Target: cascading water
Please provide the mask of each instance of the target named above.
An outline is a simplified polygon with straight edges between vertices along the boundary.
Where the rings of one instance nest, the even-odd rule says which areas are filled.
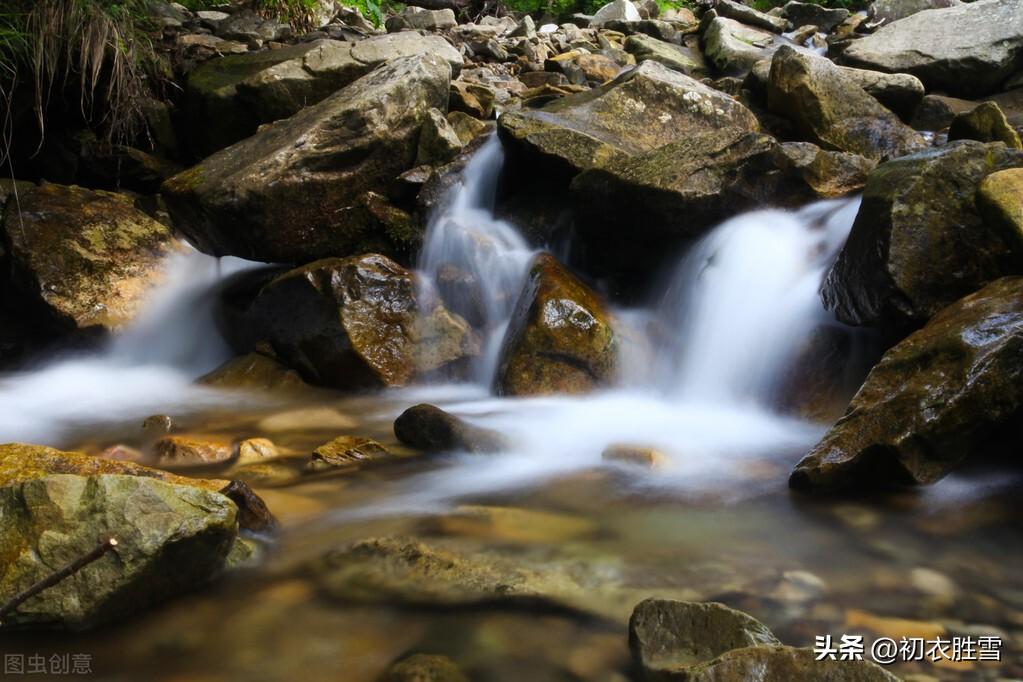
[[[139,319],[100,350],[52,361],[41,368],[0,377],[0,443],[18,441],[59,446],[80,427],[95,430],[97,423],[114,426],[159,412],[186,412],[238,400],[238,396],[230,396],[194,385],[193,380],[221,364],[232,355],[214,325],[215,292],[228,277],[255,264],[235,258],[214,259],[191,249],[169,257],[164,283],[154,291]]]
[[[466,166],[460,183],[452,189],[445,203],[430,221],[419,263],[422,278],[426,285],[443,290],[445,300],[449,308],[474,322],[484,333],[483,351],[473,370],[473,379],[488,386],[494,374],[501,340],[521,285],[527,264],[535,252],[512,225],[494,217],[498,181],[504,157],[500,142],[495,134],[479,149]],[[445,282],[453,279],[459,280],[462,286],[445,288]]]

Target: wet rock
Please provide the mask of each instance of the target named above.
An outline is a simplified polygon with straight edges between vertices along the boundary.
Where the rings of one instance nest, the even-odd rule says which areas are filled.
[[[867,660],[849,661],[817,661],[814,650],[780,646],[766,647],[761,646],[736,649],[725,653],[719,658],[689,670],[684,678],[688,682],[726,682],[752,680],[759,682],[791,682],[799,680],[827,680],[831,682],[898,682],[898,678],[878,665]]]
[[[270,262],[308,261],[327,256],[342,256],[363,250],[368,244],[402,251],[415,235],[365,234],[365,219],[352,209],[362,204],[366,192],[384,189],[414,163],[419,132],[430,109],[446,107],[450,70],[448,64],[435,56],[416,56],[396,60],[366,75],[335,94],[288,119],[266,126],[253,136],[210,157],[164,184],[163,192],[175,224],[201,249],[214,255],[232,255]]]
[[[732,19],[746,25],[770,31],[779,34],[785,31],[789,23],[787,19],[762,12],[734,0],[718,0],[713,6],[718,15]]]
[[[462,505],[451,513],[426,519],[419,526],[420,532],[426,534],[478,538],[491,542],[546,545],[551,543],[568,542],[591,537],[599,530],[597,525],[589,519],[569,514],[509,507]]]
[[[4,535],[0,547],[0,602],[6,600],[94,549],[99,538],[115,538],[115,549],[22,604],[3,621],[6,627],[56,627],[80,630],[115,620],[173,596],[202,586],[221,571],[238,532],[237,507],[225,496],[193,487],[176,485],[150,478],[119,475],[53,475],[0,487],[0,515],[4,520]]]
[[[843,53],[843,58],[850,64],[883,71],[909,73],[921,79],[929,90],[936,89],[958,96],[977,96],[995,92],[1015,72],[1023,66],[1023,0],[981,0],[952,7],[917,13],[884,26],[875,33],[853,42]]]
[[[463,112],[455,111],[451,111],[447,117],[448,121],[463,146],[467,145],[485,132],[490,129],[487,123]]]
[[[875,162],[860,155],[846,152],[836,152],[823,150],[811,143],[787,142],[778,145],[775,149],[774,157],[776,168],[787,174],[798,173],[799,177],[818,198],[834,198],[846,196],[860,190],[865,186],[870,173],[876,166]]]
[[[640,603],[635,607],[629,622],[629,642],[633,657],[642,667],[647,679],[671,679],[676,675],[682,680],[685,669],[711,660],[732,649],[778,645],[778,641],[767,627],[746,614],[717,603],[688,602],[651,598]]]
[[[43,446],[14,443],[0,446],[0,487],[29,481],[55,474],[73,474],[81,476],[124,475],[155,479],[178,486],[194,487],[204,491],[221,493],[231,498],[239,507],[241,527],[253,530],[272,528],[275,522],[261,499],[243,484],[220,479],[204,479],[180,476],[157,469],[129,462],[104,459],[77,452],[65,452]]]
[[[773,57],[768,88],[768,102],[770,110],[791,120],[801,136],[828,149],[851,152],[875,160],[896,157],[927,146],[922,137],[906,125],[858,86],[854,80],[825,58],[798,52],[790,47],[781,47]]]
[[[277,447],[271,440],[264,438],[248,438],[238,443],[236,464],[240,466],[257,463],[261,463],[278,457],[280,453]]]
[[[229,440],[207,436],[186,435],[163,436],[154,446],[154,453],[159,458],[161,465],[183,466],[217,463],[230,460],[234,453],[234,449]]]
[[[603,461],[616,462],[637,466],[649,469],[659,469],[668,467],[671,461],[668,456],[654,448],[627,444],[612,444],[603,450],[601,457]]]
[[[603,301],[549,254],[539,254],[531,263],[526,282],[513,312],[501,350],[495,385],[501,395],[538,395],[560,393],[586,393],[611,382],[617,370],[618,352],[613,320]]]
[[[986,102],[979,105],[970,111],[961,113],[955,116],[950,125],[948,136],[949,141],[964,139],[976,140],[983,142],[1002,142],[1008,147],[1015,149],[1023,149],[1023,143],[1015,129],[1009,125],[1004,114],[995,102]]]
[[[754,115],[737,101],[690,78],[653,61],[646,61],[606,85],[588,92],[564,97],[538,110],[508,112],[500,118],[499,127],[504,138],[520,153],[549,162],[570,173],[604,165],[620,157],[634,155],[660,147],[694,131],[723,128],[758,131],[759,125]]]
[[[407,409],[395,420],[394,427],[395,437],[402,443],[429,452],[465,451],[475,453],[492,453],[507,449],[508,443],[502,435],[495,431],[473,425],[435,406],[427,404],[420,404]]]
[[[20,194],[17,202],[8,202],[0,234],[1,252],[6,254],[9,281],[0,283],[9,302],[46,325],[64,333],[104,333],[122,328],[136,317],[150,288],[162,279],[164,259],[178,247],[169,229],[135,208],[128,197],[101,191],[91,191],[80,187],[49,184]]]
[[[142,429],[144,434],[150,438],[158,438],[171,432],[174,427],[174,423],[173,418],[167,415],[158,414],[147,417],[142,421]]]
[[[990,450],[984,438],[1023,414],[1023,362],[1023,278],[1002,278],[942,310],[922,328],[889,350],[868,376],[846,414],[796,467],[789,482],[796,489],[821,489],[934,483],[972,453]]]
[[[967,112],[976,107],[976,102],[972,101],[938,95],[930,94],[924,97],[918,106],[910,123],[913,128],[922,131],[941,131],[947,129],[957,114]]]
[[[634,55],[638,63],[649,61],[655,61],[671,69],[696,78],[701,78],[707,76],[707,68],[702,54],[697,50],[690,47],[673,44],[642,34],[628,36],[624,44],[625,50]]]
[[[908,74],[891,74],[848,67],[840,67],[841,72],[878,101],[905,121],[910,120],[925,94],[924,84],[916,77]]]
[[[239,389],[280,390],[296,390],[307,386],[298,373],[288,368],[276,360],[260,353],[250,353],[232,359],[219,368],[197,380],[201,384],[225,388]]]
[[[741,77],[746,75],[757,62],[769,57],[784,43],[773,33],[750,27],[731,19],[714,15],[708,19],[709,13],[704,16],[703,42],[705,55],[724,75]]]
[[[494,89],[481,83],[472,82],[461,80],[451,81],[449,110],[463,112],[480,119],[489,119],[493,116],[496,94]]]
[[[1016,245],[1023,244],[1023,169],[1015,168],[993,173],[984,178],[979,187],[977,197],[977,205],[985,224],[1001,231],[1007,243]],[[1023,257],[1021,253],[1013,253],[1018,258]]]
[[[916,328],[941,309],[996,278],[1016,271],[1013,254],[1016,247],[997,229],[984,223],[976,209],[975,196],[982,178],[995,171],[1023,165],[1023,153],[996,144],[962,141],[883,164],[870,175],[858,215],[847,241],[821,289],[825,305],[847,324],[879,327],[890,332]]]
[[[455,663],[445,656],[420,654],[415,654],[391,666],[387,673],[387,682],[468,682],[468,679]]]
[[[271,433],[284,433],[315,430],[336,431],[356,428],[359,422],[352,417],[344,414],[335,409],[327,407],[308,407],[282,411],[264,418],[257,423],[257,428],[261,431]]]
[[[782,14],[795,27],[810,25],[816,26],[818,30],[824,33],[830,32],[849,17],[850,13],[848,9],[840,8],[828,8],[814,3],[791,0],[782,7]],[[900,2],[905,0],[896,0]]]
[[[599,54],[584,54],[579,56],[573,61],[573,65],[578,68],[587,82],[598,84],[602,84],[612,80],[622,71],[622,66],[609,57]]]
[[[339,388],[405,385],[414,378],[478,351],[478,339],[463,319],[452,314],[437,302],[420,300],[415,274],[381,255],[371,254],[343,259],[325,259],[282,274],[263,286],[244,316],[248,339],[269,341],[277,357],[300,372],[309,382]]]
[[[313,452],[310,463],[312,468],[321,468],[344,467],[356,465],[392,457],[391,453],[376,441],[368,438],[349,436],[341,436],[316,448]]]

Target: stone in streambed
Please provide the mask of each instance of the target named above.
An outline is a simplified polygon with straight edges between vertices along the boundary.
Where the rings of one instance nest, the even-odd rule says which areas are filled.
[[[376,441],[368,438],[349,436],[341,436],[316,448],[313,452],[310,462],[310,468],[320,469],[351,466],[393,457],[389,451]]]
[[[196,381],[201,384],[218,387],[236,389],[283,390],[297,390],[308,386],[297,372],[288,368],[276,360],[260,353],[250,353],[233,359]]]
[[[923,138],[870,96],[848,75],[826,58],[799,52],[785,45],[772,58],[767,102],[771,111],[792,121],[801,136],[828,149],[851,152],[876,160],[901,156],[927,146]]]
[[[1005,115],[995,102],[984,102],[971,110],[956,115],[952,121],[948,133],[949,141],[968,139],[984,142],[1002,142],[1008,147],[1015,149],[1023,149],[1023,144],[1018,133],[1007,121]]]
[[[108,192],[88,190],[80,187],[50,184],[19,193],[18,202],[7,202],[0,231],[0,252],[5,254],[7,272],[0,283],[9,301],[30,316],[63,333],[105,333],[123,328],[136,317],[149,290],[163,278],[165,258],[178,247],[169,229],[135,208],[129,197]]]
[[[429,452],[462,451],[477,453],[487,453],[498,452],[509,447],[501,433],[473,425],[430,404],[420,404],[407,409],[394,422],[394,432],[398,440],[407,445]]]
[[[648,469],[659,469],[666,468],[670,463],[670,458],[662,452],[652,447],[626,444],[612,444],[603,450],[601,457],[603,461],[616,462]]]
[[[769,57],[783,45],[788,44],[771,32],[751,27],[734,20],[717,15],[715,9],[704,14],[703,21],[703,43],[705,56],[722,74],[729,76],[744,77],[757,62]]]
[[[324,259],[280,275],[262,287],[247,311],[243,314],[245,333],[250,343],[260,339],[269,342],[277,356],[313,383],[340,388],[405,385],[414,378],[478,351],[478,340],[466,322],[434,301],[421,301],[414,273],[378,254],[343,259]]]
[[[215,255],[232,255],[269,262],[305,262],[328,256],[344,256],[368,250],[407,252],[417,235],[413,229],[389,231],[367,220],[363,208],[367,192],[384,193],[400,174],[413,166],[421,127],[431,109],[447,107],[450,66],[437,56],[425,55],[399,59],[382,66],[333,95],[287,119],[268,125],[251,137],[221,151],[164,183],[163,193],[174,222],[198,248]]]
[[[976,196],[981,179],[993,172],[1023,165],[1023,152],[1008,149],[1000,143],[987,144],[971,141],[959,141],[934,150],[883,163],[870,176],[857,217],[847,241],[821,288],[826,307],[847,324],[878,327],[895,336],[920,326],[941,309],[996,278],[1020,271],[1015,254],[1023,246],[1016,237],[985,222],[977,211]]]
[[[712,661],[686,670],[682,680],[689,682],[743,682],[753,680],[760,682],[898,682],[900,680],[880,666],[868,660],[830,660],[818,661],[814,649],[782,646],[757,646],[731,650]]]
[[[888,351],[867,377],[846,413],[795,469],[789,481],[794,488],[808,490],[935,483],[968,456],[992,449],[984,439],[1023,417],[1023,277],[1005,277],[943,309],[924,326]]]
[[[184,466],[220,463],[229,460],[234,454],[234,447],[229,439],[210,436],[182,434],[166,436],[157,441],[154,447],[154,452],[162,466]]]
[[[787,19],[762,12],[746,5],[732,0],[719,0],[713,6],[718,15],[732,19],[746,25],[763,29],[779,34],[785,31],[789,23]]]
[[[768,628],[747,614],[717,603],[688,602],[653,598],[639,603],[634,609],[629,622],[629,641],[633,657],[642,667],[646,676],[651,678],[680,672],[686,668],[709,661],[732,649],[755,646],[768,646],[780,644]]]
[[[813,3],[806,3],[795,0],[791,0],[782,7],[782,15],[789,20],[793,27],[798,27],[808,25],[816,26],[820,32],[828,33],[848,18],[850,14],[849,9],[839,8],[829,8]]]
[[[979,212],[986,225],[1000,230],[1008,243],[1019,246],[1018,251],[1023,251],[1023,168],[1014,168],[993,173],[984,178],[979,187],[976,200]],[[1017,253],[1018,258],[1023,259],[1023,253]]]
[[[453,661],[445,656],[438,655],[416,654],[406,658],[391,666],[386,675],[387,682],[469,682],[469,680]]]
[[[110,552],[22,604],[2,623],[6,627],[54,627],[81,630],[121,618],[172,596],[200,587],[222,571],[238,531],[237,507],[225,495],[143,477],[119,475],[82,476],[63,474],[12,483],[0,488],[0,515],[4,520],[4,533],[0,545],[0,603],[95,549],[100,538],[116,538],[118,545]]]
[[[610,384],[617,370],[618,346],[611,315],[602,299],[590,290],[550,254],[539,254],[531,263],[525,284],[514,309],[500,353],[495,385],[500,394],[513,396],[564,393],[585,393]]]
[[[15,443],[0,445],[0,487],[29,481],[55,474],[75,474],[80,476],[123,475],[151,478],[176,485],[196,488],[206,491],[224,494],[233,500],[239,508],[241,527],[253,530],[265,530],[273,527],[277,524],[261,499],[246,486],[237,482],[219,479],[205,479],[186,477],[131,462],[104,459],[77,452],[66,452],[43,446]]]

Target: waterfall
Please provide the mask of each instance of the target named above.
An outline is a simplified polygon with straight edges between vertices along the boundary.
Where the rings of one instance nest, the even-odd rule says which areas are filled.
[[[230,396],[192,384],[195,378],[214,369],[232,356],[214,324],[215,293],[229,276],[257,265],[237,258],[216,259],[189,248],[187,252],[171,255],[166,264],[164,282],[151,293],[141,317],[99,349],[52,360],[44,366],[0,377],[0,443],[16,441],[59,446],[81,427],[137,421],[153,413],[178,413],[238,400],[238,396]]]
[[[681,262],[665,295],[653,310],[666,328],[653,365],[661,389],[685,399],[721,402],[766,401],[796,351],[817,325],[833,323],[824,311],[818,293],[822,279],[845,241],[859,207],[859,199],[820,201],[798,211],[764,210],[751,212],[726,221],[698,242]]]
[[[501,341],[524,278],[529,261],[535,252],[512,225],[495,217],[497,185],[504,160],[501,144],[496,134],[488,139],[466,165],[460,181],[450,192],[446,200],[430,220],[419,261],[420,276],[425,286],[441,293],[448,307],[471,322],[484,333],[482,354],[473,365],[473,380],[482,385],[489,385],[495,372]]]

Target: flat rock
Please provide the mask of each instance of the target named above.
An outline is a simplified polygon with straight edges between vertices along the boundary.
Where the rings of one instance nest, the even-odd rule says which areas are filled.
[[[712,661],[688,670],[684,679],[690,682],[734,682],[752,680],[759,682],[788,682],[825,680],[829,682],[898,682],[898,678],[880,666],[868,660],[848,661],[829,660],[817,661],[814,649],[778,646],[770,647],[751,647],[733,650]]]

